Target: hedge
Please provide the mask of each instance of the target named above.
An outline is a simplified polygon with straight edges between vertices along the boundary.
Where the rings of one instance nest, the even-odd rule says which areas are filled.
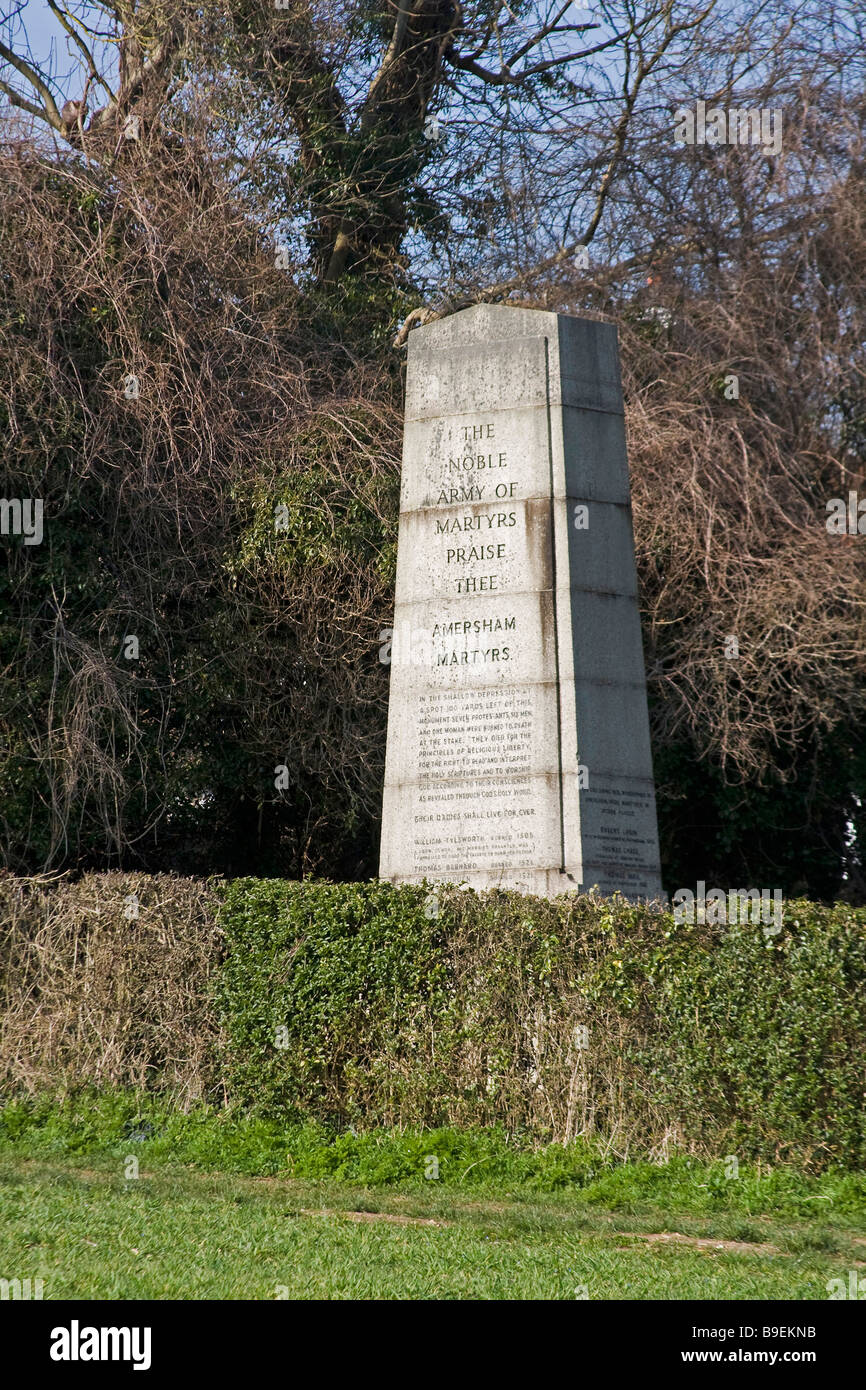
[[[756,926],[687,926],[652,908],[588,896],[550,901],[506,893],[274,880],[209,881],[115,874],[58,882],[0,879],[0,960],[4,1016],[0,1038],[0,1079],[7,1095],[96,1085],[146,1087],[188,1106],[199,1098],[285,1121],[309,1118],[340,1128],[495,1124],[540,1143],[593,1135],[617,1154],[664,1158],[675,1151],[795,1163],[811,1168],[864,1166],[866,910],[790,901],[775,937]]]

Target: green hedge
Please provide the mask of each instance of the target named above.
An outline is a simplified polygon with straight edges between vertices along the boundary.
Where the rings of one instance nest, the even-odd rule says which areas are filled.
[[[536,1145],[588,1137],[616,1156],[664,1158],[680,1150],[714,1159],[789,1161],[811,1168],[864,1167],[866,1068],[866,909],[790,902],[779,935],[766,937],[760,926],[682,926],[666,913],[590,896],[549,901],[519,895],[364,884],[242,879],[228,882],[115,874],[51,883],[0,878],[0,1078],[7,1095],[96,1087],[143,1088],[188,1108],[202,1100],[281,1123],[317,1122],[337,1129],[491,1127]],[[129,894],[135,894],[138,916],[128,919]]]
[[[802,1163],[862,1165],[866,1152],[866,1020],[866,910],[788,903],[782,932],[772,938],[758,926],[711,927],[676,924],[671,916],[613,899],[530,900],[520,895],[441,891],[435,900],[422,888],[237,880],[218,889],[227,956],[219,976],[218,1003],[226,1036],[225,1071],[230,1095],[266,1114],[301,1114],[345,1124],[499,1124],[549,1140],[590,1133],[606,1136],[620,1153],[635,1149],[663,1154],[679,1147]]]
[[[244,879],[221,885],[219,916],[229,949],[217,982],[217,1003],[227,1038],[224,1067],[231,1096],[270,1115],[297,1113],[372,1121],[368,1108],[387,1121],[400,1120],[439,1088],[413,1066],[424,1050],[419,1034],[429,1019],[443,1025],[450,1015],[448,970],[442,930],[437,919],[424,916],[424,895],[408,888],[397,890],[378,882],[346,885]]]

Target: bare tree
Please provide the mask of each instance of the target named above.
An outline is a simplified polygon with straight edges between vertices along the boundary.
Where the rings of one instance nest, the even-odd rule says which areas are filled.
[[[4,112],[0,374],[9,495],[44,495],[59,519],[40,558],[14,552],[4,584],[0,652],[5,834],[12,864],[146,861],[366,874],[374,868],[387,680],[378,637],[390,620],[398,475],[400,356],[391,349],[419,321],[480,299],[519,302],[618,319],[626,374],[638,549],[656,744],[753,793],[810,771],[803,807],[840,757],[840,790],[824,796],[829,860],[841,864],[847,822],[857,820],[856,731],[863,719],[863,566],[860,540],[826,533],[824,502],[862,484],[864,455],[863,34],[855,5],[722,5],[602,3],[591,17],[559,5],[262,3],[52,4],[67,37],[72,73],[34,61],[18,5],[0,35]],[[673,144],[673,110],[697,102],[782,110],[785,150]],[[117,654],[127,632],[146,637],[138,667]],[[669,774],[661,812],[687,795]],[[291,768],[290,788],[274,787],[275,764]]]

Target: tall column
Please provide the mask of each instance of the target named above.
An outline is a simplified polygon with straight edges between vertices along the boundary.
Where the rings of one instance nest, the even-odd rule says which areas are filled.
[[[516,888],[542,895],[597,888],[639,899],[662,892],[616,329],[609,324],[507,306],[477,306],[413,331],[409,336],[405,421],[380,875],[395,882],[454,881],[481,888]]]

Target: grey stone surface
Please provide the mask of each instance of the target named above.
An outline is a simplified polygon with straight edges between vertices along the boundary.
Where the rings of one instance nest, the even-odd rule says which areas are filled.
[[[632,533],[628,472],[616,333],[613,325],[507,306],[477,306],[415,330],[409,336],[404,444],[380,875],[395,882],[458,881],[477,888],[506,887],[547,895],[593,888],[639,898],[661,893],[654,792]]]

